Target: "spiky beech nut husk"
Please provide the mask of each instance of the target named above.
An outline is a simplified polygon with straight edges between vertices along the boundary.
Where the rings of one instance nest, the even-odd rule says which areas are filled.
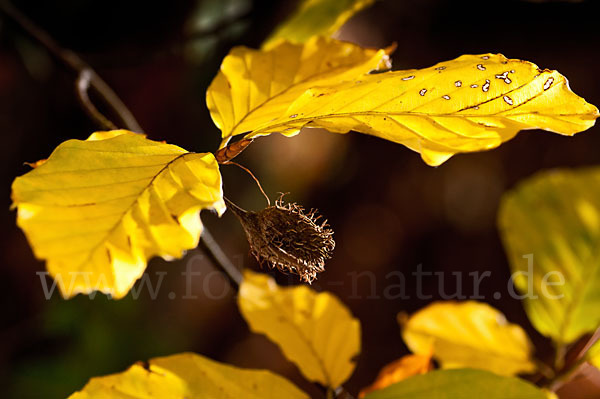
[[[258,260],[261,265],[265,262],[271,267],[275,267],[284,272],[290,272],[299,275],[301,279],[309,283],[316,279],[317,273],[324,271],[325,261],[331,258],[335,245],[333,238],[333,233],[326,221],[321,222],[316,210],[306,211],[299,205],[295,203],[283,203],[283,194],[274,206],[270,206],[258,212],[246,211],[228,201],[229,208],[239,219],[245,231],[250,247],[252,255]]]

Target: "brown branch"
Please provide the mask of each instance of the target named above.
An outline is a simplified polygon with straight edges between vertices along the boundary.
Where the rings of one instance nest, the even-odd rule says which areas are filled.
[[[87,94],[88,88],[93,88],[103,100],[115,113],[121,121],[123,126],[132,131],[140,133],[143,132],[139,124],[133,115],[108,84],[80,57],[72,51],[61,47],[50,35],[38,26],[9,2],[7,1],[0,1],[0,10],[20,26],[24,31],[41,44],[56,58],[78,74],[77,86],[77,90],[80,100],[82,100],[82,91],[86,91],[82,104],[87,113],[104,128],[116,125],[110,121],[110,125],[105,124],[109,120],[100,114],[96,108],[91,102]],[[80,84],[83,76],[84,83]],[[102,118],[97,118],[99,114]]]
[[[63,48],[47,33],[16,8],[8,1],[0,0],[0,11],[10,18],[28,34],[42,45],[56,58],[77,74],[76,91],[79,101],[88,115],[103,128],[111,130],[116,129],[118,125],[112,122],[99,111],[89,98],[89,89],[93,88],[105,104],[119,117],[121,126],[138,133],[144,132],[131,112],[114,91],[94,70],[94,69],[73,51]],[[242,273],[232,264],[205,226],[200,240],[215,264],[225,273],[234,286],[238,287],[242,280]]]
[[[549,382],[549,389],[554,392],[555,392],[568,383],[577,375],[585,364],[587,360],[586,354],[593,345],[600,340],[600,327],[595,330],[595,332],[587,338],[579,348],[579,345],[576,353],[562,372]]]
[[[100,112],[98,110],[88,96],[92,76],[92,72],[88,69],[84,69],[79,75],[76,82],[76,93],[82,106],[90,118],[94,120],[100,126],[109,130],[113,130],[117,129],[117,126]]]
[[[238,288],[243,279],[242,273],[240,271],[229,259],[210,233],[206,227],[204,227],[201,237],[204,248],[211,258],[225,273],[234,287]]]

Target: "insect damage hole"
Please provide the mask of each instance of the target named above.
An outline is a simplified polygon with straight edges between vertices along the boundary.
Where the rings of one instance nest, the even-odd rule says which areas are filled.
[[[490,81],[486,79],[485,83],[482,87],[482,91],[484,92],[488,92],[490,87]]]
[[[551,77],[547,79],[543,86],[544,91],[545,90],[548,90],[551,86],[554,81],[554,79],[555,78]]]
[[[456,87],[461,87],[462,85],[462,81],[458,80],[454,83]]]
[[[513,101],[510,97],[505,95],[503,98],[504,100],[507,104],[512,106],[513,105]]]
[[[448,95],[445,95],[441,97],[446,100],[450,100],[452,98]]]
[[[404,77],[400,80],[407,81],[415,78],[415,75],[409,75],[411,76]]]
[[[427,89],[424,88],[420,90],[419,93],[422,97],[423,96],[427,93]]]
[[[485,65],[484,67],[483,64],[477,64],[477,69],[479,69],[481,71],[485,71],[486,69]]]

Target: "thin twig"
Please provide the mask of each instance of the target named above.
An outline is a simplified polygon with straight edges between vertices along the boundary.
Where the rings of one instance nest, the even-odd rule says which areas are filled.
[[[579,360],[585,356],[589,350],[594,344],[600,340],[600,326],[587,341],[580,351],[577,357],[577,360]]]
[[[201,236],[201,241],[206,251],[212,259],[225,273],[233,285],[238,288],[242,281],[243,277],[240,271],[229,259],[220,247],[206,227],[205,226]]]
[[[132,131],[140,133],[143,132],[139,124],[133,115],[108,84],[80,57],[72,51],[61,47],[49,34],[39,27],[10,3],[7,1],[0,1],[0,10],[14,21],[32,37],[45,47],[52,55],[78,74],[78,79],[77,86],[80,100],[81,98],[80,81],[83,74],[88,75],[84,78],[88,82],[81,87],[86,89],[90,87],[96,91],[107,105],[109,105],[121,121],[123,126]],[[95,113],[89,107],[91,103],[86,93],[87,103],[81,103],[89,114]],[[104,122],[109,119],[105,118],[100,125],[104,128],[108,127]],[[96,113],[99,114],[96,108],[92,105]],[[97,121],[96,114],[92,117]]]
[[[63,48],[47,33],[17,9],[9,1],[0,0],[0,11],[17,23],[21,28],[42,45],[56,58],[77,73],[76,91],[81,104],[89,116],[103,128],[110,129],[116,129],[118,125],[112,122],[99,111],[91,101],[88,94],[89,88],[93,88],[105,104],[111,108],[121,121],[121,125],[129,130],[139,133],[144,132],[131,112],[107,83],[95,72],[93,68],[74,52]],[[242,280],[242,273],[232,264],[205,226],[201,238],[203,245],[215,263],[228,277],[237,288]]]
[[[549,382],[549,389],[554,392],[558,390],[563,386],[571,381],[581,370],[584,366],[587,360],[586,354],[593,345],[600,340],[600,328],[598,328],[585,342],[574,358],[571,365],[566,367],[566,369]]]
[[[84,69],[78,76],[76,84],[76,92],[80,102],[83,106],[84,109],[90,118],[96,121],[98,125],[109,130],[113,130],[117,129],[117,126],[100,112],[98,110],[90,99],[88,93],[91,82],[92,72],[88,69]]]

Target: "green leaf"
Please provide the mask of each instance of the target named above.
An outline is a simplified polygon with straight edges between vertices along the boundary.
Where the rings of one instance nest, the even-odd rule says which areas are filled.
[[[308,395],[301,391],[290,382],[284,378],[264,370],[243,369],[219,363],[199,355],[188,353],[184,353],[165,357],[153,359],[147,365],[139,364],[134,365],[124,372],[107,376],[92,378],[82,390],[71,395],[68,399],[126,399],[209,398],[280,399],[309,399]]]
[[[296,43],[302,43],[308,40],[310,37],[318,35],[329,36],[336,32],[343,24],[355,14],[374,3],[374,0],[302,0],[294,13],[282,24],[277,28],[263,44],[263,48],[268,49],[280,41],[285,40]]]
[[[515,278],[515,285],[522,294],[529,294],[525,299],[525,308],[531,321],[538,331],[562,344],[573,342],[584,334],[594,331],[600,324],[600,168],[577,170],[556,170],[542,173],[521,183],[518,187],[504,196],[499,213],[499,227],[513,273],[519,273]]]
[[[442,368],[475,368],[487,370],[502,375],[512,375],[533,372],[536,368],[532,360],[532,344],[524,331],[520,326],[508,322],[502,313],[487,304],[473,301],[459,302],[446,301],[434,303],[420,310],[410,317],[402,326],[402,335],[406,344],[413,353],[424,355],[431,355],[439,361]]]
[[[439,370],[412,377],[378,391],[369,394],[363,399],[473,399],[477,398],[494,399],[547,399],[546,393],[529,383],[514,377],[503,377],[483,370],[461,369],[453,370]]]
[[[360,325],[358,320],[352,317],[351,313],[336,297],[329,293],[317,293],[304,285],[293,287],[279,287],[270,276],[246,271],[239,293],[238,306],[253,332],[262,333],[277,344],[288,359],[297,365],[304,376],[309,380],[335,389],[350,377],[356,365],[356,358],[360,351]]]
[[[168,259],[181,257],[184,251],[197,247],[202,228],[198,212],[203,209],[214,209],[221,213],[225,210],[222,194],[221,178],[217,162],[211,153],[190,153],[179,147],[146,139],[143,135],[125,131],[96,132],[86,140],[70,140],[60,144],[47,160],[34,164],[35,169],[16,179],[12,186],[13,206],[18,208],[17,223],[24,231],[37,258],[46,260],[49,273],[55,279],[62,294],[65,298],[98,290],[121,299],[144,272],[148,259],[156,255]]]

